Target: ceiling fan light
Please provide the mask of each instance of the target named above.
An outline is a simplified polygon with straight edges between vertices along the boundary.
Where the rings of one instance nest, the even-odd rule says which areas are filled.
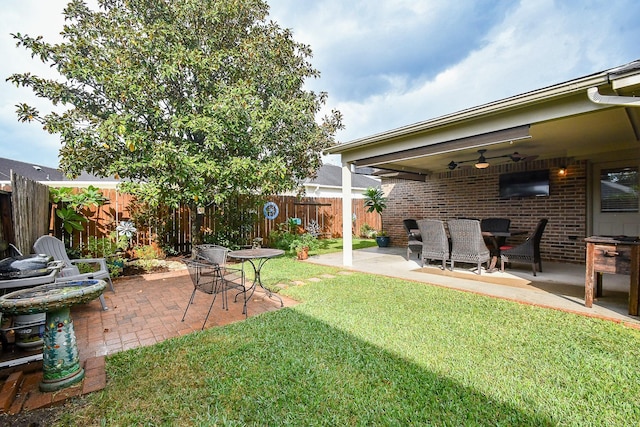
[[[475,167],[479,169],[484,169],[489,167],[489,164],[486,159],[483,153],[487,151],[483,149],[481,150],[477,150],[480,155],[477,162],[475,163]]]

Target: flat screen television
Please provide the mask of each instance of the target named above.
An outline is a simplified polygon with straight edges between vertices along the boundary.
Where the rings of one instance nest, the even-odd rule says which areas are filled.
[[[500,198],[503,199],[529,197],[549,196],[549,170],[540,170],[536,171],[517,172],[502,174],[499,177],[499,184]]]

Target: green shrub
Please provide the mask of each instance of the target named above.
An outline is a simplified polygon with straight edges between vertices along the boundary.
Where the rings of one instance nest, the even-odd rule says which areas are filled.
[[[166,256],[162,253],[158,253],[159,251],[151,245],[141,245],[139,246],[135,246],[134,249],[137,258],[143,260],[164,259]]]
[[[376,230],[366,223],[365,223],[361,225],[360,230],[360,237],[367,238],[372,238],[376,236]]]

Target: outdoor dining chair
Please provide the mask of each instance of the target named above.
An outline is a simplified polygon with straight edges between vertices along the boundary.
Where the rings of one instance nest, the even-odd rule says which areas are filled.
[[[450,248],[443,221],[428,219],[418,220],[417,222],[422,238],[422,245],[421,258],[422,266],[428,261],[433,259],[442,261],[442,269],[445,270],[447,260],[449,260]]]
[[[451,242],[451,252],[450,256],[451,264],[451,270],[453,271],[455,262],[470,263],[477,264],[477,274],[481,275],[482,269],[482,263],[487,261],[487,269],[491,258],[490,252],[486,245],[481,231],[480,222],[476,220],[457,219],[447,221]]]
[[[504,264],[508,262],[514,262],[530,263],[532,268],[533,275],[536,276],[536,270],[542,273],[542,268],[540,250],[540,242],[549,219],[543,218],[538,223],[535,229],[522,244],[514,247],[508,246],[501,246],[501,271],[504,271]]]
[[[45,254],[50,256],[56,261],[63,261],[63,266],[56,278],[56,282],[66,282],[80,280],[87,280],[92,279],[108,281],[111,291],[115,292],[115,290],[110,276],[108,267],[104,258],[92,258],[70,259],[66,251],[64,243],[55,237],[48,235],[43,235],[37,239],[33,246],[35,254]],[[98,270],[86,273],[81,273],[76,265],[83,263],[97,265]],[[104,297],[101,293],[99,298],[103,310],[108,310]]]
[[[202,326],[203,330],[209,317],[218,294],[223,293],[224,285],[217,272],[217,266],[209,263],[200,262],[192,259],[186,259],[182,261],[185,263],[194,287],[187,306],[183,315],[182,321],[184,321],[189,308],[193,303],[197,291],[213,295],[210,306]],[[223,294],[223,308],[225,303]]]
[[[407,260],[410,260],[410,253],[416,253],[421,254],[423,244],[422,241],[422,237],[417,223],[415,219],[403,219],[403,225],[407,233],[408,242],[407,245]]]
[[[217,278],[223,285],[221,289],[223,300],[223,309],[228,310],[228,289],[235,289],[239,291],[234,298],[234,302],[237,301],[238,295],[243,294],[244,302],[243,312],[246,313],[247,294],[245,285],[244,272],[241,268],[228,267],[228,254],[230,250],[224,246],[212,244],[203,244],[195,246],[195,256],[198,261],[214,265]]]

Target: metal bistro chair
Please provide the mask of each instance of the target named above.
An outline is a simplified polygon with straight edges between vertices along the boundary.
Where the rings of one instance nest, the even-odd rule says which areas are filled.
[[[543,217],[538,223],[532,234],[528,236],[526,240],[521,244],[515,247],[507,246],[501,247],[501,271],[504,271],[504,264],[508,262],[515,262],[530,263],[532,268],[533,275],[536,276],[536,268],[537,266],[537,271],[542,272],[540,249],[540,242],[544,231],[549,220]]]
[[[196,259],[200,261],[215,265],[217,268],[215,272],[224,285],[222,289],[223,297],[223,309],[228,309],[228,296],[227,298],[228,289],[235,289],[239,291],[234,298],[234,302],[237,301],[237,296],[242,294],[244,299],[243,311],[246,315],[246,309],[247,297],[244,276],[244,271],[240,268],[232,268],[227,266],[229,249],[223,246],[211,244],[196,245],[195,252]]]
[[[108,267],[104,258],[94,258],[90,259],[86,258],[76,259],[71,260],[67,255],[64,243],[60,240],[52,236],[44,235],[37,239],[33,246],[35,254],[45,254],[51,256],[54,260],[63,262],[63,266],[59,274],[56,278],[56,282],[64,282],[89,279],[104,280],[108,282],[111,290],[115,292],[113,284],[111,280]],[[92,264],[100,266],[98,270],[87,273],[81,273],[76,265],[82,263]],[[103,293],[99,298],[103,310],[108,310]]]
[[[450,252],[449,242],[446,233],[443,222],[438,220],[425,219],[417,221],[422,238],[422,247],[421,258],[422,266],[431,259],[442,260],[442,269],[445,270],[447,260],[449,260]]]
[[[477,274],[481,274],[482,270],[481,266],[483,262],[487,262],[487,269],[491,258],[490,252],[485,243],[481,230],[479,221],[475,220],[470,220],[458,219],[456,220],[450,220],[447,222],[452,243],[450,258],[451,260],[451,270],[453,270],[455,261],[461,262],[477,264]]]
[[[410,253],[416,253],[420,254],[423,246],[421,233],[418,226],[416,219],[406,219],[402,221],[407,234],[408,239],[407,250],[407,260],[410,260]]]
[[[194,287],[188,304],[183,315],[182,321],[184,322],[187,312],[194,299],[196,291],[200,291],[213,296],[209,309],[202,326],[203,331],[218,293],[222,292],[224,285],[219,279],[216,272],[217,266],[207,263],[200,262],[190,259],[183,260],[187,268],[194,286]]]

